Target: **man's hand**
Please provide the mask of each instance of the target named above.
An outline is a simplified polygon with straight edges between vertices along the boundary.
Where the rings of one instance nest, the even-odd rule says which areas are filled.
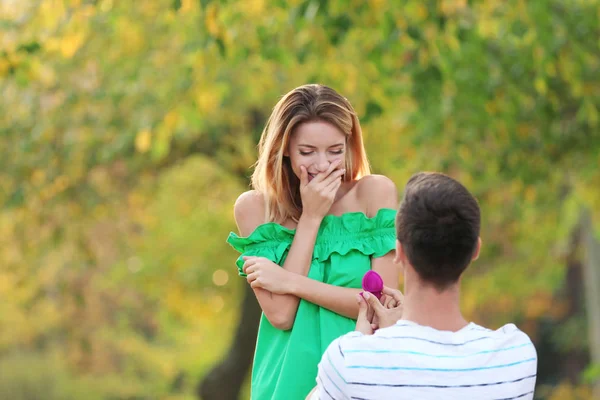
[[[374,325],[372,325],[373,313],[369,313],[369,307],[362,295],[369,292],[364,292],[357,295],[357,300],[359,307],[359,311],[356,326],[356,330],[366,335],[372,335],[374,331]],[[377,298],[374,296],[370,296],[373,297],[378,302]]]
[[[391,326],[401,319],[403,310],[403,294],[398,290],[384,287],[383,292],[386,297],[384,303],[386,304],[381,304],[380,300],[368,292],[363,292],[362,295],[358,295],[359,313],[357,320],[356,330],[367,335],[373,334],[374,330]]]

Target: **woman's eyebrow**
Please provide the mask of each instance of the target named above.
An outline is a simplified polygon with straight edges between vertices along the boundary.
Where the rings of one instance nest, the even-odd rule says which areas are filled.
[[[306,144],[298,144],[299,147],[304,147],[314,149],[318,148],[317,147],[312,145]],[[342,143],[338,143],[330,146],[327,148],[330,148],[342,146],[344,145],[343,141]]]

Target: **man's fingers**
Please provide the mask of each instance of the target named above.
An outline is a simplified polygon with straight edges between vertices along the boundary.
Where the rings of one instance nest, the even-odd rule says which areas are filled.
[[[358,312],[359,319],[362,315],[362,317],[366,317],[367,312],[368,308],[367,304],[361,295],[362,294],[358,294],[356,297],[359,308],[359,314]]]
[[[372,294],[368,292],[364,292],[364,297],[371,309],[377,312],[385,309],[377,297]]]
[[[395,299],[397,303],[399,303],[403,301],[403,294],[398,290],[390,288],[386,286],[384,286],[382,292],[382,293],[387,295],[390,296]]]
[[[395,307],[397,302],[396,301],[393,297],[386,295],[382,295],[385,297],[385,301],[383,303],[385,308],[389,309]]]

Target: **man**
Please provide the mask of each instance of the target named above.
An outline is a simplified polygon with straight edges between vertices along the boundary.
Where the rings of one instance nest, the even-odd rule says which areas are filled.
[[[466,321],[460,310],[460,284],[463,273],[472,260],[477,259],[480,249],[480,210],[476,199],[458,181],[439,173],[418,173],[408,181],[396,221],[397,238],[396,261],[403,269],[405,294],[385,287],[386,307],[367,291],[357,298],[360,309],[356,331],[338,338],[329,346],[320,363],[314,398],[329,399],[533,399],[538,355],[529,337],[511,323],[494,331]]]

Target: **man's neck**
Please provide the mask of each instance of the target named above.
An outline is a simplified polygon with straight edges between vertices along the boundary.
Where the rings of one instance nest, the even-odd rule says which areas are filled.
[[[402,319],[411,321],[423,326],[428,326],[438,330],[451,331],[455,332],[465,327],[468,323],[464,318],[460,310],[460,292],[458,284],[454,285],[443,292],[438,292],[434,287],[429,285],[425,286],[418,282],[411,282],[411,285],[405,285],[406,292],[404,294],[404,307]]]

